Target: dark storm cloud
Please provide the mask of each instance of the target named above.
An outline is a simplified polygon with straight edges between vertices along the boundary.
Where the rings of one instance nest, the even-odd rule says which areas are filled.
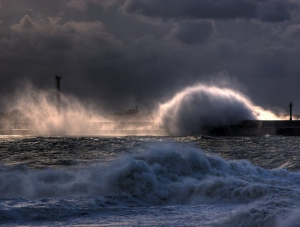
[[[15,86],[20,84],[25,78],[29,78],[32,82],[40,87],[52,87],[53,79],[55,74],[64,74],[64,87],[71,91],[76,91],[80,94],[84,93],[83,81],[87,73],[85,70],[92,67],[96,64],[100,65],[104,61],[109,61],[109,56],[113,56],[118,48],[120,50],[121,42],[109,34],[105,29],[103,23],[99,21],[85,22],[76,22],[71,20],[66,22],[59,17],[48,17],[24,15],[18,22],[12,23],[7,27],[6,32],[0,41],[1,45],[1,53],[0,53],[2,77],[0,79],[3,85],[1,88],[2,93],[6,94],[13,91]],[[66,81],[70,81],[67,86]],[[95,62],[97,58],[98,62]]]
[[[186,86],[209,80],[212,75],[226,74],[237,79],[248,88],[249,95],[258,105],[283,106],[294,97],[300,96],[300,90],[298,89],[300,69],[298,62],[300,56],[299,39],[300,33],[297,2],[288,1],[220,0],[191,0],[183,1],[155,0],[126,0],[113,1],[103,0],[64,0],[60,1],[46,0],[2,0],[0,11],[0,95],[12,94],[21,85],[25,77],[40,88],[53,88],[55,83],[54,78],[56,74],[62,76],[62,92],[71,93],[84,100],[91,100],[99,106],[114,111],[120,111],[138,105],[148,111],[158,103],[166,100]],[[295,102],[295,109],[300,105]],[[147,23],[153,19],[154,23]]]
[[[61,23],[61,18],[53,18],[33,19],[26,14],[19,22],[10,26],[10,35],[9,40],[5,40],[7,45],[2,45],[6,50],[16,55],[22,55],[24,50],[28,50],[32,53],[26,53],[30,55],[33,53],[47,54],[52,50],[67,51],[65,50],[76,51],[80,51],[84,49],[87,54],[89,51],[93,52],[95,48],[102,48],[106,49],[111,46],[116,46],[120,45],[120,42],[106,32],[104,26],[100,21],[90,22],[78,22],[70,21],[66,23]]]
[[[114,0],[69,0],[71,1],[67,1],[65,4],[70,8],[76,9],[80,11],[85,11],[88,7],[89,4],[96,4],[102,6],[106,8],[111,6],[115,4],[118,1]]]
[[[52,49],[63,50],[71,49],[73,45],[72,42],[72,36],[68,35],[58,24],[59,18],[49,18],[45,20],[34,21],[26,14],[20,21],[19,23],[11,25],[11,39],[14,45],[7,47],[11,51],[13,51],[16,55],[17,51],[22,51],[22,47],[26,47],[30,51],[40,51],[44,52]]]
[[[211,18],[218,19],[224,19],[247,18],[252,18],[256,16],[257,8],[256,4],[250,1],[246,0],[202,0],[204,1],[194,0],[183,1],[179,0],[155,0],[151,1],[147,0],[128,0],[124,6],[124,11],[130,14],[135,14],[142,15],[150,17],[160,17],[164,19],[181,18],[188,18],[207,19]]]
[[[201,44],[207,42],[214,33],[215,31],[214,25],[212,21],[201,21],[199,22],[184,22],[180,23],[178,27],[172,32],[175,38],[176,38],[183,43],[190,44]]]
[[[185,1],[177,0],[127,0],[123,8],[124,12],[128,14],[132,14],[147,17],[161,18],[166,20],[169,19],[235,19],[239,18],[250,19],[258,19],[269,22],[275,22],[287,20],[291,18],[290,12],[295,6],[298,6],[291,1],[283,0],[274,0],[276,1],[268,0],[264,1],[246,0],[189,0]]]
[[[260,18],[262,21],[271,22],[278,22],[287,20],[291,19],[291,17],[290,10],[298,6],[296,5],[287,1],[269,1],[271,2],[265,1],[267,2],[262,2],[259,6],[258,13],[259,11]]]

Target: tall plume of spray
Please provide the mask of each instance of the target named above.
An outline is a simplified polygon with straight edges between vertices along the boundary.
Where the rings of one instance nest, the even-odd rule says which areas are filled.
[[[22,127],[30,130],[29,134],[44,135],[108,135],[112,136],[127,135],[140,135],[151,134],[156,135],[161,134],[161,130],[157,130],[157,125],[151,123],[151,116],[144,114],[139,114],[130,112],[123,114],[105,114],[104,112],[100,113],[100,108],[90,103],[89,104],[80,102],[78,99],[70,95],[60,94],[60,104],[57,103],[57,94],[55,90],[40,90],[34,87],[30,84],[27,84],[23,89],[16,94],[14,98],[10,98],[7,102],[7,107],[9,112],[13,113],[13,119],[8,119],[10,120],[7,125],[12,125],[11,122],[18,122],[19,127]],[[23,124],[28,122],[30,124]]]
[[[29,128],[32,129],[32,133],[42,135],[48,135],[59,134],[63,135],[70,134],[89,134],[88,122],[99,121],[105,121],[104,117],[98,114],[93,106],[84,105],[77,99],[69,95],[67,96],[62,94],[60,95],[61,101],[61,106],[57,106],[56,94],[56,90],[39,90],[29,84],[28,84],[16,94],[14,98],[9,100],[7,104],[9,110],[17,110],[20,112],[14,121],[17,122],[30,122]]]
[[[161,126],[167,130],[170,135],[191,135],[197,133],[201,133],[201,129],[205,126],[222,126],[239,123],[243,120],[278,120],[282,119],[272,112],[264,109],[262,107],[256,106],[243,94],[231,88],[224,88],[202,84],[198,84],[198,85],[186,88],[182,91],[177,93],[172,99],[165,103],[160,105],[157,114],[158,120]]]

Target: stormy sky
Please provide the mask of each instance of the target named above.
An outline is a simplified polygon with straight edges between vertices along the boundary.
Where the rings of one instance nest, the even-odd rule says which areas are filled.
[[[198,83],[214,81],[218,83],[226,77],[228,84],[236,84],[256,104],[266,108],[281,108],[287,111],[289,102],[293,100],[295,113],[300,113],[300,1],[296,0],[0,0],[0,96],[6,97],[19,90],[27,80],[37,87],[43,89],[53,88],[55,84],[54,75],[62,76],[62,92],[74,95],[83,101],[92,101],[101,107],[110,111],[119,111],[139,105],[142,110],[151,110],[159,102],[164,102],[184,87]]]

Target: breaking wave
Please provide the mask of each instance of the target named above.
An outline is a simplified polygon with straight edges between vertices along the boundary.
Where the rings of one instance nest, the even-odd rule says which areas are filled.
[[[130,207],[139,207],[181,205],[211,205],[219,212],[230,203],[239,208],[225,218],[217,219],[214,226],[297,226],[299,210],[292,207],[299,207],[298,190],[300,183],[300,173],[293,173],[283,169],[269,170],[254,166],[247,161],[227,161],[219,157],[211,156],[204,153],[199,149],[191,146],[174,143],[159,143],[153,145],[145,151],[123,157],[105,164],[97,164],[91,167],[75,169],[53,169],[35,170],[22,166],[0,166],[0,173],[0,223],[18,220],[51,220],[73,216],[79,216],[91,213],[110,212],[107,208]],[[286,211],[291,208],[291,213]]]
[[[203,202],[238,201],[250,201],[267,194],[271,187],[265,181],[292,174],[284,170],[269,171],[252,165],[246,161],[235,162],[231,161],[226,161],[219,157],[208,156],[198,149],[193,147],[166,143],[153,146],[144,153],[124,157],[106,164],[74,170],[56,170],[52,169],[38,170],[29,169],[23,166],[1,166],[0,177],[0,193],[2,198],[12,198],[17,197],[34,199],[39,198],[55,198],[73,196],[107,196],[112,194],[119,195],[124,194],[150,204],[158,205],[177,204],[199,204]],[[300,182],[300,177],[294,179]]]
[[[223,88],[201,84],[191,87],[189,87],[178,93],[169,101],[160,105],[158,112],[158,117],[161,125],[168,130],[171,135],[189,135],[197,133],[201,133],[201,129],[205,126],[221,126],[239,123],[241,120],[277,120],[281,118],[271,111],[263,109],[262,107],[256,106],[246,96],[239,92],[229,88]]]

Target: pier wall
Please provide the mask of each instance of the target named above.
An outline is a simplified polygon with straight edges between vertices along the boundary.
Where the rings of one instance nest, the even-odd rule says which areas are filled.
[[[199,130],[199,133],[207,135],[220,136],[254,136],[273,135],[296,136],[300,136],[300,120],[295,120],[291,121],[285,120],[271,121],[263,120],[265,121],[255,120],[245,120],[237,124],[217,127],[207,126]],[[94,135],[168,135],[167,130],[161,128],[154,122],[136,122],[132,121],[132,122],[121,121],[119,122],[85,122],[85,134]],[[38,135],[41,133],[37,130],[37,126],[32,123],[4,122],[0,122],[0,135]],[[48,132],[44,132],[45,135],[62,134],[60,133],[72,135],[72,129],[67,126],[64,126],[56,132],[52,130]]]
[[[291,121],[285,120],[245,120],[238,124],[225,126],[216,127],[212,127],[208,126],[203,128],[203,132],[208,135],[241,136],[251,136],[274,135],[296,136],[300,136],[300,120],[295,120]]]

